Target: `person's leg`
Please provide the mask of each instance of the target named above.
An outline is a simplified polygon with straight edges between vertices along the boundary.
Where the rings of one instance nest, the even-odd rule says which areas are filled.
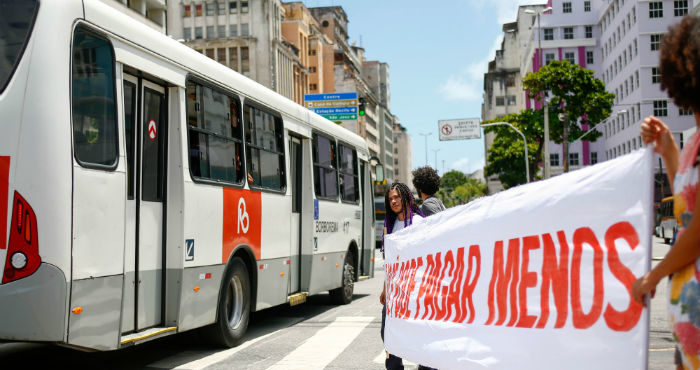
[[[403,364],[401,358],[388,353],[387,350],[387,356],[385,360],[385,365],[386,369],[391,370],[404,370]],[[386,309],[383,305],[382,312],[382,320],[381,333],[382,341],[384,341],[384,334],[386,315]]]

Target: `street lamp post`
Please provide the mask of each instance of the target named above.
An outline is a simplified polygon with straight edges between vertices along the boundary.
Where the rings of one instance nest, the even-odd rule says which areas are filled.
[[[546,93],[543,92],[542,100],[544,105],[544,126],[543,165],[543,174],[545,179],[549,178],[551,175],[550,156],[549,149],[549,126],[548,103],[546,99]],[[548,7],[539,11],[535,11],[531,9],[524,10],[526,14],[536,14],[537,20],[538,43],[538,47],[540,59],[540,69],[544,64],[543,54],[541,44],[541,38],[540,15],[545,12],[551,11],[553,7]]]
[[[441,150],[439,149],[433,149],[432,151],[434,152],[435,158],[435,167],[434,167],[437,172],[437,170],[438,166],[436,165],[438,164],[437,159],[437,153]]]
[[[418,134],[425,137],[425,164],[427,167],[428,163],[428,135],[429,137],[432,133],[433,132],[430,132],[426,133],[420,133]]]
[[[525,160],[526,178],[526,182],[530,182],[529,170],[528,151],[526,139],[525,135],[519,130],[511,124],[507,122],[493,122],[495,123],[482,124],[481,127],[486,127],[498,125],[507,125],[509,126],[517,132],[518,132],[523,139],[524,143],[525,151],[524,149],[525,155]]]

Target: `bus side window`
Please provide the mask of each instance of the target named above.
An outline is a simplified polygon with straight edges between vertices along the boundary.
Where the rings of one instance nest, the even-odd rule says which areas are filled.
[[[313,160],[314,186],[316,196],[321,199],[332,200],[337,200],[338,194],[338,180],[336,152],[336,146],[335,141],[324,136],[314,133],[312,145],[313,147]]]
[[[245,125],[247,170],[251,178],[247,179],[252,188],[261,188],[279,191],[283,191],[286,187],[284,148],[284,137],[282,121],[280,117],[251,105],[245,104],[243,112]]]
[[[359,199],[358,173],[357,162],[357,154],[355,150],[340,143],[339,148],[341,165],[340,168],[340,189],[341,199],[346,202],[356,203]]]
[[[111,44],[104,38],[80,26],[75,29],[73,44],[72,75],[72,114],[74,153],[76,159],[82,166],[110,169],[116,168],[118,152],[115,92],[114,56]]]
[[[238,99],[212,88],[188,81],[187,86],[187,120],[189,139],[189,153],[190,171],[195,178],[236,184],[240,186],[243,182],[242,155],[242,126],[240,122],[240,104]]]

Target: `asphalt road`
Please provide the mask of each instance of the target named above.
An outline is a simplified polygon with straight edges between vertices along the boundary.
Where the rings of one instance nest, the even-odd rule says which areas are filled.
[[[332,305],[327,294],[312,296],[305,304],[293,307],[283,306],[265,310],[253,314],[245,342],[238,347],[225,350],[214,348],[195,332],[184,333],[118,351],[98,353],[87,353],[51,345],[18,343],[0,344],[0,363],[3,370],[31,364],[39,368],[106,369],[229,369],[275,370],[314,369],[383,369],[384,352],[379,333],[381,322],[381,308],[378,297],[383,281],[382,261],[378,258],[375,278],[356,283],[353,303],[343,306]],[[666,316],[666,281],[661,281],[651,305],[649,352],[649,369],[657,370],[673,368],[673,343]],[[670,248],[659,238],[654,238],[652,253],[656,264]],[[408,363],[406,369],[415,369],[416,365]]]

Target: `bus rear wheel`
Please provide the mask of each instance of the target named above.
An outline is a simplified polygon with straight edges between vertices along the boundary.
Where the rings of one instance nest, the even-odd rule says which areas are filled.
[[[216,344],[227,347],[233,347],[238,345],[241,341],[247,329],[250,315],[250,281],[245,263],[239,257],[234,257],[226,271],[219,297],[219,301],[217,311],[217,319],[211,330]]]
[[[353,254],[352,252],[348,251],[345,257],[343,270],[342,273],[342,283],[340,287],[329,291],[331,299],[334,303],[343,305],[351,302],[353,297],[354,287],[354,277]]]

